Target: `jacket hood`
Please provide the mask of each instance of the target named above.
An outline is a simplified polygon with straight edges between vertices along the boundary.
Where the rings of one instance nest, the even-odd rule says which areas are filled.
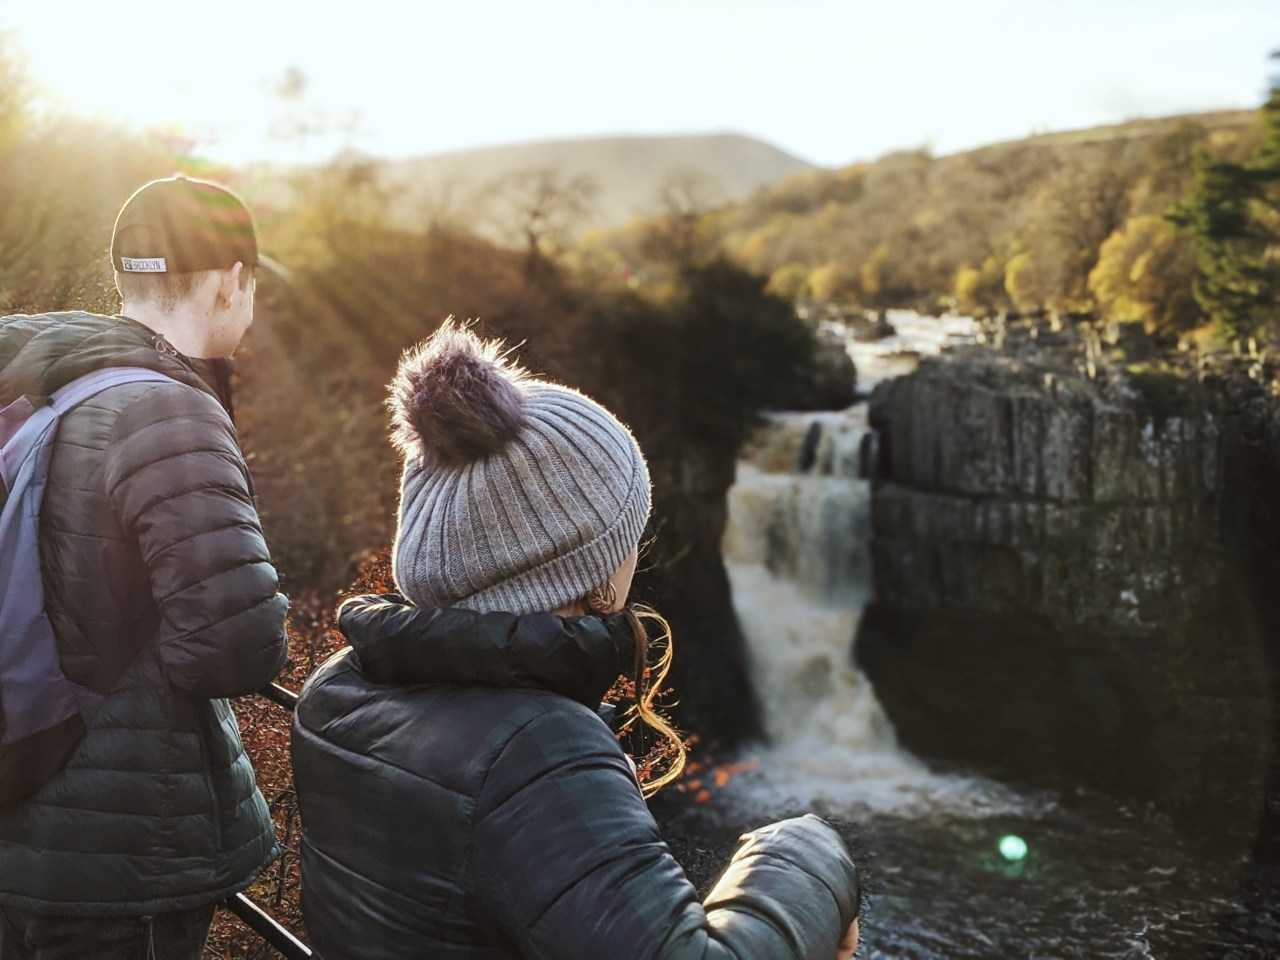
[[[550,690],[594,708],[620,675],[632,669],[635,642],[623,614],[563,618],[547,613],[519,615],[499,612],[482,613],[456,608],[432,609],[416,607],[398,594],[353,597],[339,608],[339,627],[354,649],[362,675],[373,683],[394,686],[434,683]]]
[[[208,361],[192,361],[180,355],[165,338],[129,318],[104,316],[78,311],[31,315],[17,315],[0,318],[0,409],[21,396],[48,396],[71,381],[101,368],[128,366],[151,369],[214,396],[226,406],[228,400],[210,385],[217,382],[217,365]]]

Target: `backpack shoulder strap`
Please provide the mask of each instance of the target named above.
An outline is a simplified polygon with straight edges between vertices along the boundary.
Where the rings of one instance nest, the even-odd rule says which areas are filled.
[[[53,393],[47,405],[37,408],[26,398],[20,398],[0,412],[0,483],[5,491],[13,491],[23,464],[50,438],[58,420],[72,408],[111,387],[140,382],[179,382],[158,371],[140,367],[113,367],[100,369],[72,381]]]
[[[50,404],[59,416],[81,403],[109,388],[128,384],[148,382],[179,382],[165,374],[151,369],[139,367],[110,367],[100,369],[70,382],[55,392],[50,399]]]

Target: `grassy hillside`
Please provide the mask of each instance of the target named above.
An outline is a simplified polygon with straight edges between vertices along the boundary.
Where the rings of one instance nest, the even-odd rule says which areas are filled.
[[[772,289],[789,297],[846,302],[866,307],[911,306],[929,310],[951,307],[980,314],[1006,310],[1101,311],[1129,321],[1194,326],[1196,309],[1190,293],[1194,264],[1190,244],[1163,217],[1190,189],[1199,151],[1235,161],[1249,155],[1261,138],[1257,111],[1225,111],[1154,119],[1032,137],[939,157],[924,150],[902,151],[834,170],[812,169],[764,187],[741,203],[703,209],[684,231],[702,250],[723,250],[751,270],[770,276]],[[624,278],[628,283],[665,282],[661,251],[655,257],[652,223],[635,225],[595,239],[581,259],[602,276]]]

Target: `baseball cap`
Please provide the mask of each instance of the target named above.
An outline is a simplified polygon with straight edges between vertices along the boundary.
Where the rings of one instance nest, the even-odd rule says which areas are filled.
[[[228,268],[239,260],[249,268],[258,264],[258,247],[252,215],[242,200],[231,190],[212,182],[179,175],[151,181],[141,187],[125,202],[116,219],[111,242],[111,258],[116,271],[138,273],[179,273]]]

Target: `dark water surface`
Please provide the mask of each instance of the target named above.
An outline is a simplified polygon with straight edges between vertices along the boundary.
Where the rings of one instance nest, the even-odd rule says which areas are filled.
[[[1214,843],[1180,837],[1161,820],[1097,800],[1083,800],[1068,810],[1054,805],[1032,816],[957,817],[939,814],[908,819],[873,813],[860,820],[827,813],[855,849],[866,895],[863,958],[1151,958],[1173,960],[1184,958],[1280,958],[1280,871],[1260,867]],[[738,834],[765,821],[804,811],[786,810],[747,822],[714,808],[659,801],[655,810],[674,851],[703,893],[713,883],[734,849]],[[1015,834],[1026,842],[1027,854],[1021,862],[1009,862],[998,852],[1001,837]]]

